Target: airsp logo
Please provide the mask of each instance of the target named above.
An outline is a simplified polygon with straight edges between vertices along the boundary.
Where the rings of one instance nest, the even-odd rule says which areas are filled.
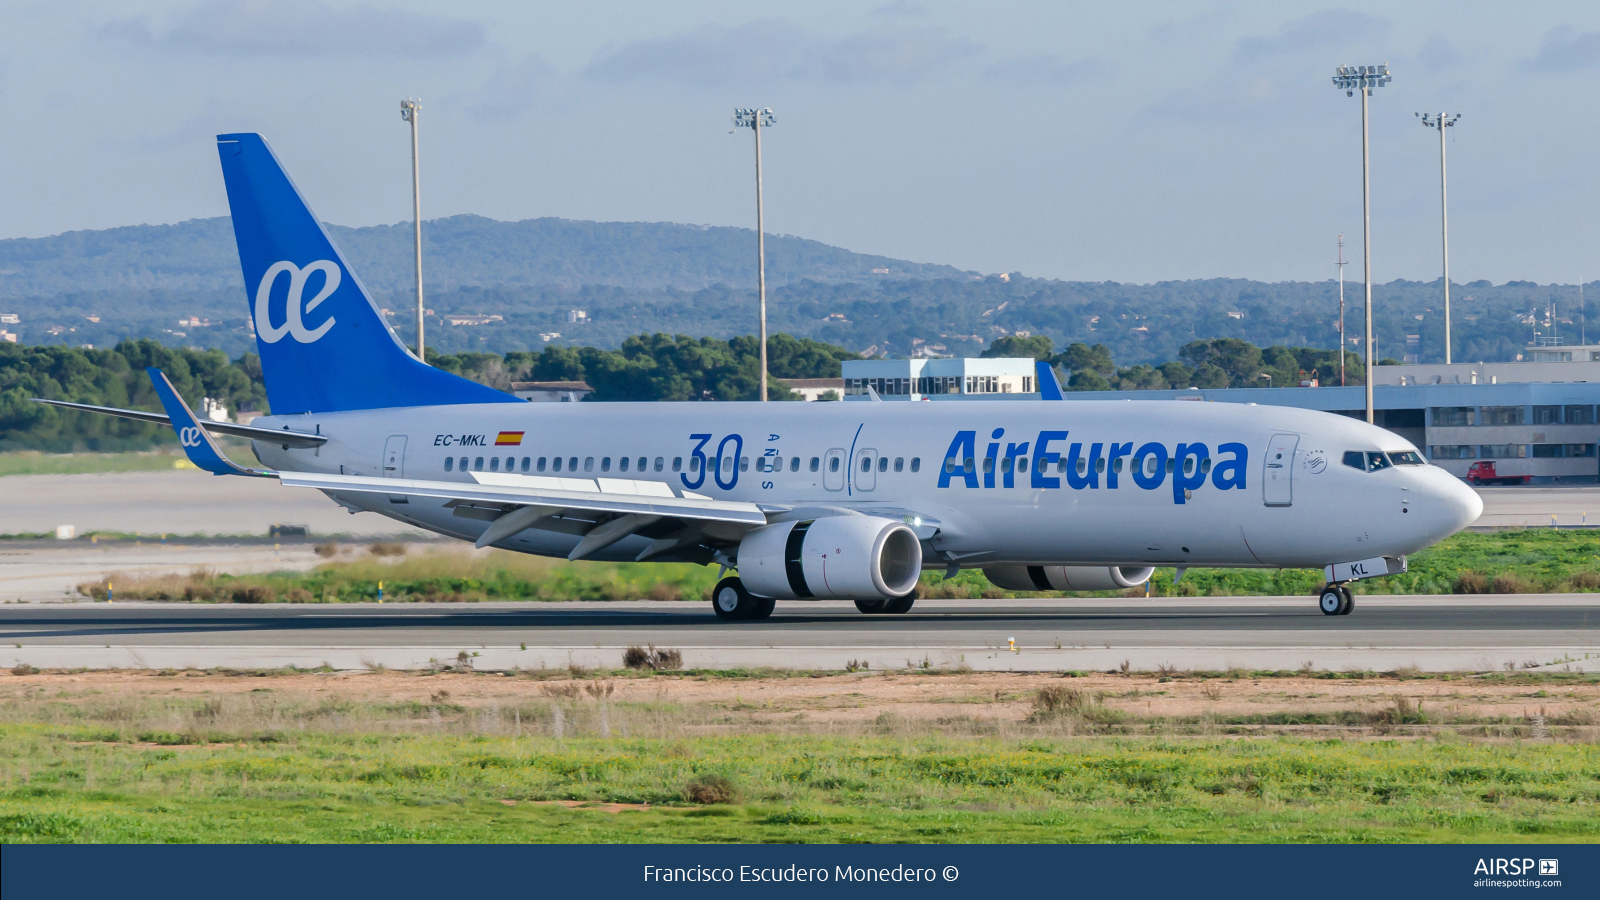
[[[338,265],[331,260],[317,260],[301,268],[289,261],[279,261],[268,268],[260,281],[255,298],[255,320],[258,336],[264,343],[275,343],[288,334],[301,343],[311,343],[321,338],[336,322],[331,316],[314,330],[307,330],[302,317],[311,312],[337,289],[343,276]],[[271,323],[268,306],[270,294],[279,275],[289,274],[284,324],[277,326]],[[322,287],[309,302],[304,302],[303,293],[310,275],[318,270],[325,275]]]
[[[182,428],[179,433],[181,445],[185,447],[197,447],[201,445],[200,427],[196,426],[192,426]]]

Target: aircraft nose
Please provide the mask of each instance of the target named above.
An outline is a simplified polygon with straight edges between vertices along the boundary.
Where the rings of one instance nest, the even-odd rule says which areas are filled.
[[[1443,518],[1452,523],[1451,533],[1459,531],[1476,522],[1483,512],[1483,501],[1474,488],[1450,476],[1450,483],[1436,502],[1440,505]]]

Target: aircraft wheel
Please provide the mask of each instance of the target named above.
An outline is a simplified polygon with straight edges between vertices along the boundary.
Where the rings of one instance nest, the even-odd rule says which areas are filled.
[[[1347,602],[1341,588],[1335,585],[1329,585],[1324,588],[1319,598],[1319,608],[1324,615],[1331,616],[1339,615]]]
[[[875,598],[868,600],[857,599],[854,602],[857,608],[862,614],[882,614],[890,611],[887,607],[891,601],[880,598]]]
[[[775,598],[754,597],[755,605],[750,618],[754,620],[766,619],[770,617],[775,608],[776,602]]]
[[[1349,615],[1352,611],[1354,606],[1353,593],[1347,585],[1340,585],[1339,589],[1343,599],[1342,605],[1338,615]]]
[[[721,580],[713,590],[712,599],[713,609],[718,618],[727,621],[742,620],[752,618],[760,600],[747,591],[738,577],[730,576]]]
[[[916,600],[916,594],[914,590],[913,592],[890,600],[886,602],[884,612],[892,614],[903,614],[909,612]]]

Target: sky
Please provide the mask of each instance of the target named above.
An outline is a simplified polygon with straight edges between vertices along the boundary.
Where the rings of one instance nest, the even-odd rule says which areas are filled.
[[[355,227],[410,219],[410,143],[398,101],[420,96],[423,218],[469,213],[507,220],[541,217],[755,226],[753,139],[729,123],[734,106],[771,106],[778,122],[763,134],[766,229],[872,253],[969,269],[1073,280],[1139,282],[1217,277],[1317,281],[1335,276],[1337,234],[1346,234],[1347,278],[1361,280],[1360,102],[1331,85],[1335,65],[1389,63],[1395,79],[1371,99],[1373,281],[1440,277],[1439,140],[1416,112],[1461,112],[1449,138],[1451,279],[1572,283],[1597,278],[1596,98],[1600,96],[1600,4],[1571,2],[1256,3],[892,2],[408,2],[320,0],[87,0],[71,3],[0,0],[0,239],[227,214],[213,135],[239,130],[264,133],[322,219]]]

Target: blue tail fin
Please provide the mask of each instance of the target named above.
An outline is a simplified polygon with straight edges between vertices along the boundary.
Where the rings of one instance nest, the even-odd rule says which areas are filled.
[[[1052,366],[1048,361],[1036,361],[1036,373],[1041,399],[1048,400],[1063,400],[1064,397],[1061,386]]]
[[[512,396],[426,365],[401,344],[261,135],[247,133],[218,135],[218,148],[272,413],[284,414],[462,403],[519,402]]]

